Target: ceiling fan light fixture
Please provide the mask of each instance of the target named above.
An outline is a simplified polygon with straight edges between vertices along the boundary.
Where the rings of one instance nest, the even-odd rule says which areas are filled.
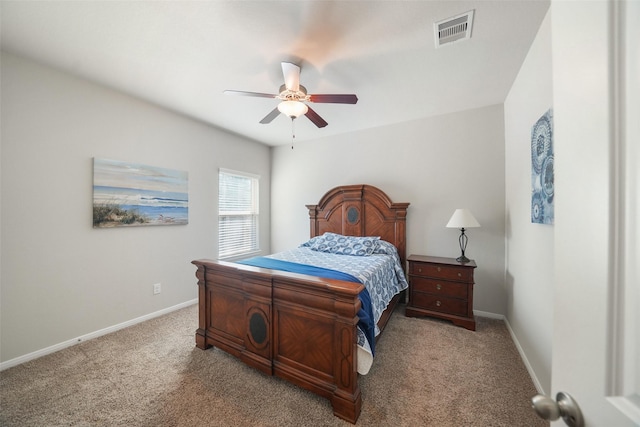
[[[278,99],[281,102],[262,119],[258,123],[263,124],[270,123],[281,114],[291,118],[292,122],[301,115],[305,115],[316,127],[323,128],[329,124],[310,107],[306,103],[356,104],[359,100],[355,94],[313,94],[309,95],[306,88],[299,83],[300,73],[300,68],[298,65],[286,62],[281,62],[285,84],[280,86],[280,92],[277,94],[273,94],[232,90],[225,90],[226,94]]]
[[[286,100],[288,101],[283,101],[278,104],[278,110],[283,114],[294,119],[298,117],[307,113],[308,109],[307,105],[300,101]]]

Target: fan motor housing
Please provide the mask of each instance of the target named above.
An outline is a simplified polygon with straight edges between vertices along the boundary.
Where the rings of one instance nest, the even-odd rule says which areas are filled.
[[[307,95],[307,91],[305,87],[299,84],[299,91],[293,91],[286,88],[286,85],[281,85],[279,90],[280,92],[277,98],[282,100],[289,101],[309,101],[309,96]]]

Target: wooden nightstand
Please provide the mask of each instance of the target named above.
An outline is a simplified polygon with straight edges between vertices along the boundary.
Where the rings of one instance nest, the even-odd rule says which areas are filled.
[[[409,273],[409,301],[406,308],[406,316],[432,316],[452,321],[456,325],[475,331],[476,325],[473,309],[473,293],[475,261],[462,264],[452,258],[412,255],[408,257]]]

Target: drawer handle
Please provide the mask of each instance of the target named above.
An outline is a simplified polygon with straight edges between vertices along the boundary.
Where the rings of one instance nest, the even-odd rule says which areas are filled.
[[[437,271],[440,272],[441,271],[441,267],[437,267]]]
[[[422,269],[420,268],[418,268],[418,272],[421,273],[422,273]]]
[[[436,290],[440,290],[442,289],[442,285],[440,284],[436,284]]]
[[[461,273],[458,273],[458,277],[461,277],[462,276]]]
[[[441,301],[439,300],[437,301],[436,302],[436,306],[439,307],[441,306]]]

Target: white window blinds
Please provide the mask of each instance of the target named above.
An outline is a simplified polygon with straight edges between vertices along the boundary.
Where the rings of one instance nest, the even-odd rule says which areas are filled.
[[[219,258],[227,258],[241,255],[259,250],[258,239],[258,197],[259,177],[241,172],[220,169],[219,176]]]

